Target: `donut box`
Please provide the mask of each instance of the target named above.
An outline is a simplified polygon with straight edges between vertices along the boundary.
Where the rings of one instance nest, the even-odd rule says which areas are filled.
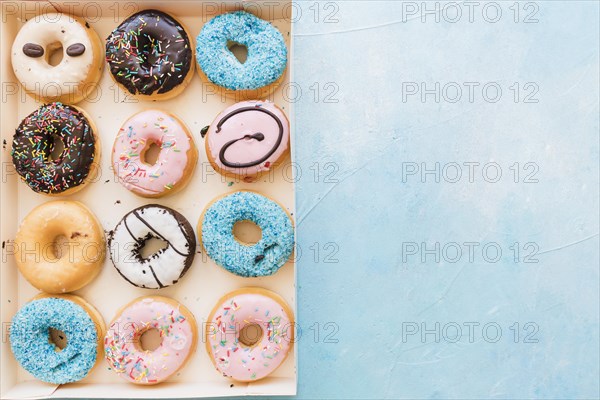
[[[93,305],[108,325],[120,308],[138,297],[154,295],[172,298],[187,307],[196,319],[199,333],[197,349],[183,369],[166,382],[150,387],[129,384],[114,373],[103,358],[82,381],[64,385],[53,385],[36,380],[17,363],[11,351],[9,333],[11,319],[21,307],[39,293],[19,272],[11,246],[20,223],[34,207],[52,200],[73,200],[82,202],[95,214],[107,235],[129,211],[144,205],[157,204],[169,207],[185,216],[195,230],[204,208],[215,198],[241,190],[255,191],[276,201],[294,218],[293,140],[294,130],[293,106],[287,98],[292,71],[293,48],[291,40],[291,1],[242,1],[236,2],[170,1],[42,2],[1,2],[1,63],[2,99],[1,106],[2,164],[1,205],[2,267],[0,271],[0,308],[3,327],[0,359],[0,397],[4,399],[47,398],[183,398],[297,394],[296,345],[292,349],[282,365],[266,378],[252,382],[239,382],[226,379],[217,372],[206,350],[203,328],[215,303],[227,293],[243,287],[261,287],[277,293],[296,311],[294,255],[277,273],[266,277],[246,278],[235,275],[216,265],[198,243],[193,263],[184,277],[174,285],[157,290],[134,287],[121,277],[107,255],[99,275],[90,284],[74,292]],[[288,66],[281,85],[268,98],[282,108],[291,123],[292,157],[288,156],[278,168],[250,183],[217,174],[204,151],[203,128],[211,124],[217,115],[237,101],[217,93],[195,73],[189,85],[175,98],[154,102],[133,98],[116,85],[105,64],[98,88],[87,99],[75,104],[85,110],[95,125],[102,149],[98,171],[87,187],[67,197],[51,197],[33,192],[21,181],[12,164],[10,156],[12,137],[20,121],[41,105],[23,91],[12,70],[10,50],[18,31],[25,21],[47,12],[63,12],[82,17],[98,34],[103,41],[118,24],[133,13],[150,8],[169,13],[185,24],[194,42],[203,25],[215,15],[237,10],[245,10],[271,22],[283,34],[288,50]],[[152,199],[137,196],[119,183],[111,168],[111,152],[114,140],[123,122],[135,114],[148,109],[157,109],[173,113],[181,119],[189,129],[198,150],[198,162],[187,186],[173,195]]]

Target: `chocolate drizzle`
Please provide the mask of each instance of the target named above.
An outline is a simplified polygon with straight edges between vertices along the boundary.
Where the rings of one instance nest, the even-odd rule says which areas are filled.
[[[126,259],[130,256],[139,263],[139,266],[143,268],[147,267],[150,271],[158,288],[163,288],[173,284],[177,283],[178,279],[182,278],[191,266],[195,255],[196,239],[192,228],[190,224],[184,216],[178,212],[170,208],[156,204],[149,204],[135,209],[128,213],[117,226],[114,233],[108,237],[108,245],[111,249],[116,245],[123,245],[123,243],[113,243],[117,230],[124,228],[128,234],[134,241],[134,245],[125,247],[129,253],[125,255]],[[159,277],[149,261],[163,257],[169,257],[163,253],[169,248],[184,258],[184,265],[177,279],[170,283],[159,280]],[[179,248],[159,231],[164,226],[156,226],[144,216],[145,211],[158,208],[158,212],[170,215],[175,221],[185,239],[184,245]],[[167,243],[167,247],[150,256],[148,259],[144,259],[141,254],[141,250],[150,238],[159,239]],[[133,233],[128,224],[134,217],[146,227],[141,237]],[[128,278],[124,272],[119,269],[114,258],[113,263],[119,274],[125,278],[131,284],[138,287],[146,288],[146,286],[137,283]],[[146,274],[146,269],[141,272]],[[111,252],[111,259],[114,255]],[[173,268],[177,268],[174,264]]]
[[[200,133],[202,138],[204,138],[206,135],[210,127],[211,126],[204,126],[206,127],[202,128]]]
[[[89,123],[83,114],[75,108],[61,103],[50,103],[42,106],[23,120],[17,129],[13,138],[12,153],[12,159],[17,172],[33,191],[38,192],[57,194],[79,185],[87,178],[95,156],[95,138]],[[55,147],[55,140],[60,140],[65,148],[56,160],[51,158],[51,154]]]
[[[192,52],[190,39],[184,29],[176,20],[166,13],[156,10],[145,10],[131,16],[116,28],[107,39],[106,48],[106,59],[110,67],[110,71],[117,82],[122,85],[132,94],[150,95],[156,93],[160,94],[168,92],[183,82],[192,65]]]
[[[240,140],[253,139],[259,141],[264,140],[264,134],[260,132],[255,133],[251,135],[246,135],[237,139],[232,140],[226,143],[221,149],[219,153],[219,160],[224,165],[231,168],[247,168],[261,164],[267,160],[279,147],[282,141],[284,133],[284,128],[282,122],[275,114],[259,105],[252,107],[242,107],[231,112],[222,118],[218,123],[216,133],[220,132],[222,125],[231,117],[240,113],[251,111],[257,111],[265,113],[272,117],[277,122],[279,130],[278,138],[274,146],[270,149],[268,153],[259,159],[254,161],[243,163],[235,163],[229,162],[226,158],[225,153],[228,148]]]

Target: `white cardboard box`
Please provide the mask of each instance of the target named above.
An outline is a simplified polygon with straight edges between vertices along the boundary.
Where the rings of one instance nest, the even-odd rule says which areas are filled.
[[[100,397],[123,398],[172,398],[259,395],[292,395],[296,393],[296,346],[285,362],[268,378],[252,383],[233,382],[221,376],[213,367],[200,336],[196,353],[182,370],[167,382],[156,386],[144,387],[127,383],[110,370],[105,360],[101,360],[88,377],[76,384],[56,386],[37,381],[17,364],[10,349],[8,334],[11,319],[20,307],[38,293],[19,273],[10,250],[10,241],[14,238],[19,223],[34,206],[55,199],[35,193],[20,181],[12,166],[10,148],[13,134],[20,121],[40,105],[20,89],[11,67],[10,50],[14,37],[25,20],[44,12],[65,11],[84,16],[103,40],[126,16],[143,9],[156,8],[178,17],[186,26],[194,41],[205,22],[213,16],[230,10],[245,9],[273,22],[281,31],[288,44],[289,62],[292,58],[291,22],[292,2],[288,1],[233,1],[108,1],[22,2],[2,1],[0,14],[1,26],[1,136],[6,142],[1,152],[2,169],[1,210],[2,267],[0,271],[0,308],[2,323],[0,398],[93,398]],[[98,98],[78,103],[90,116],[97,126],[102,145],[101,176],[86,188],[66,198],[85,202],[98,217],[105,231],[111,230],[127,212],[138,206],[151,203],[163,204],[181,212],[195,228],[204,206],[217,195],[243,189],[253,189],[278,201],[294,214],[294,183],[290,159],[266,178],[251,184],[230,181],[215,173],[208,163],[200,130],[211,122],[220,111],[235,101],[213,94],[196,75],[182,94],[173,99],[160,102],[133,101],[114,85],[105,64]],[[120,125],[134,113],[150,107],[160,108],[178,115],[190,128],[199,151],[198,164],[190,183],[186,188],[172,196],[154,200],[135,196],[118,183],[109,168],[111,147]],[[171,297],[181,302],[193,312],[200,327],[219,298],[229,291],[246,286],[259,286],[278,292],[295,309],[295,270],[293,259],[273,276],[262,278],[243,278],[232,275],[214,264],[205,254],[197,254],[192,267],[179,284],[160,290],[147,290],[134,287],[119,276],[108,257],[99,276],[90,284],[75,293],[86,299],[100,311],[106,323],[110,322],[118,308],[139,296],[155,294]],[[286,98],[292,70],[290,62],[284,82],[271,98],[283,107],[293,125],[293,110]]]

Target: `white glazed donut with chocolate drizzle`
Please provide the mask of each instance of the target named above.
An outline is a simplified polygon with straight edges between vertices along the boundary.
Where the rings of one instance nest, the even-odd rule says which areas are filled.
[[[14,73],[23,86],[26,92],[40,101],[51,102],[76,103],[93,93],[101,76],[104,59],[104,53],[100,39],[97,34],[83,18],[61,13],[47,13],[35,17],[26,22],[18,33],[12,46],[11,59]],[[62,48],[63,58],[58,65],[50,65],[50,54]]]
[[[280,163],[289,152],[289,122],[283,111],[273,103],[268,101],[244,101],[233,105],[221,112],[209,127],[204,128],[206,154],[211,164],[216,171],[223,175],[237,178],[247,182],[253,181]]]
[[[196,240],[192,227],[185,217],[176,211],[162,205],[152,204],[134,209],[123,218],[109,236],[109,245],[112,262],[121,276],[134,286],[151,289],[160,289],[176,283],[183,277],[191,265],[195,254]],[[150,238],[158,239],[166,242],[167,246],[147,258],[142,257],[141,250]]]

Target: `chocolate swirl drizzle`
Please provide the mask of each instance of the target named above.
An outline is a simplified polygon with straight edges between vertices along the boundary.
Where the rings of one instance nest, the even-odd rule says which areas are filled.
[[[114,243],[115,231],[124,228],[133,241],[134,245],[125,247],[128,252],[125,257],[131,256],[131,260],[136,260],[137,266],[129,263],[128,268],[140,268],[142,273],[146,274],[146,268],[150,271],[158,287],[163,288],[176,283],[184,276],[191,266],[195,256],[196,239],[192,227],[186,218],[178,212],[170,208],[156,204],[149,204],[135,209],[128,213],[109,236],[108,243],[110,250],[120,243]],[[159,239],[167,243],[167,247],[183,257],[183,266],[178,266],[176,261],[171,259],[174,268],[182,268],[176,280],[167,282],[161,281],[152,265],[153,260],[169,256],[164,254],[166,249],[161,250],[147,258],[142,257],[141,250],[150,238]],[[151,218],[153,213],[169,214],[180,229],[183,240],[175,243],[160,232],[164,230],[168,231],[169,227],[163,226],[156,226],[156,222],[145,216],[146,211]],[[133,233],[128,225],[136,220],[141,222],[146,228],[141,237]],[[133,281],[126,276],[127,274],[120,270],[113,258],[113,263],[121,276],[134,286],[146,288],[146,286]],[[115,255],[111,251],[111,259]]]
[[[260,132],[255,133],[251,135],[246,135],[237,139],[232,140],[226,143],[221,149],[219,153],[219,159],[223,165],[232,168],[246,168],[261,164],[267,160],[278,148],[282,141],[284,133],[283,123],[281,121],[275,114],[268,110],[257,105],[253,107],[242,107],[231,112],[222,118],[218,123],[216,133],[220,132],[222,125],[231,117],[240,113],[251,111],[257,111],[265,113],[272,117],[277,122],[279,130],[277,141],[271,149],[264,156],[257,160],[244,163],[234,163],[227,160],[225,154],[226,150],[231,146],[240,140],[251,139],[259,141],[264,140],[264,134]]]
[[[183,82],[192,65],[192,51],[189,37],[182,26],[172,16],[157,10],[144,10],[133,15],[127,19],[114,30],[107,39],[106,48],[106,59],[110,67],[111,72],[116,81],[125,87],[130,93],[148,95],[155,93],[161,94],[168,92]]]
[[[75,108],[61,103],[50,103],[42,106],[23,120],[17,129],[13,138],[12,151],[12,159],[17,172],[33,191],[38,192],[56,194],[80,185],[87,177],[94,159],[95,151],[95,138],[89,123],[83,114]],[[64,149],[57,159],[50,159],[58,139],[62,142]]]

